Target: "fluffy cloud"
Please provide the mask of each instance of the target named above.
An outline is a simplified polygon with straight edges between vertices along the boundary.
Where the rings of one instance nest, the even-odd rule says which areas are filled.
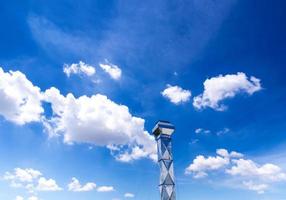
[[[48,127],[52,135],[63,135],[65,142],[70,144],[75,142],[78,143],[88,143],[100,146],[106,146],[113,151],[112,152],[118,160],[129,161],[145,157],[148,157],[154,159],[156,154],[156,148],[154,139],[144,129],[144,119],[132,116],[127,106],[117,104],[101,94],[97,94],[90,97],[83,96],[76,98],[71,94],[64,96],[60,94],[59,90],[55,88],[51,88],[45,92],[45,101],[50,102],[51,104],[54,115],[51,119],[47,121]]]
[[[0,104],[0,113],[5,119],[21,125],[31,122],[40,121],[42,113],[44,112],[41,103],[42,96],[39,88],[35,86],[28,80],[24,74],[18,71],[14,71],[4,72],[0,66],[0,97],[1,95]]]
[[[125,192],[124,197],[129,198],[134,198],[136,196],[132,193],[126,193]]]
[[[81,61],[78,63],[74,63],[70,65],[66,64],[64,64],[63,70],[65,74],[66,74],[69,78],[71,74],[83,74],[89,76],[91,76],[95,74],[96,72],[95,68],[92,66],[85,63]]]
[[[161,92],[162,96],[163,96],[171,101],[172,103],[177,104],[183,103],[189,101],[191,96],[191,91],[182,89],[181,87],[177,86],[175,86],[167,85],[167,88],[163,91]]]
[[[55,180],[51,179],[47,179],[43,177],[41,177],[38,181],[37,190],[40,191],[59,191],[63,189],[61,188],[57,185],[57,184]]]
[[[264,193],[268,189],[271,184],[278,182],[286,182],[286,175],[279,166],[269,163],[264,164],[260,165],[251,160],[243,159],[244,155],[240,153],[234,151],[230,152],[224,149],[219,149],[216,151],[217,155],[216,157],[208,156],[210,157],[205,157],[201,155],[197,156],[190,165],[186,168],[185,173],[188,174],[193,174],[193,178],[202,178],[207,176],[209,174],[206,172],[217,171],[223,172],[225,176],[231,175],[232,181],[239,182],[238,184],[243,187],[249,190],[255,191],[260,194]],[[219,179],[222,180],[222,178]]]
[[[185,173],[188,174],[193,174],[194,176],[194,178],[202,178],[208,176],[207,171],[211,171],[220,169],[228,165],[230,161],[229,158],[229,154],[227,150],[223,149],[218,149],[217,152],[218,156],[214,157],[210,156],[209,157],[205,157],[201,155],[197,156],[190,165],[186,168]]]
[[[118,66],[108,62],[107,60],[106,63],[99,63],[99,65],[105,72],[109,74],[111,78],[115,80],[119,80],[121,78],[122,72],[122,71]]]
[[[74,143],[87,143],[100,146],[106,146],[118,160],[125,162],[143,158],[148,158],[156,160],[156,146],[154,138],[147,133],[144,129],[145,120],[131,115],[127,106],[118,104],[112,101],[103,95],[97,94],[90,97],[82,96],[77,98],[71,93],[66,96],[61,95],[59,90],[55,88],[51,88],[43,92],[29,81],[23,73],[17,71],[15,72],[11,71],[6,73],[0,67],[0,93],[1,97],[0,104],[0,114],[7,120],[20,124],[36,121],[43,123],[43,124],[50,136],[57,136],[62,135],[65,143],[71,144]],[[89,66],[82,62],[78,64],[73,64],[65,69],[67,74],[81,72],[90,75],[93,73]],[[52,104],[53,116],[47,120],[42,106],[42,102],[47,102]]]
[[[260,82],[260,80],[252,76],[249,79],[244,73],[240,72],[236,74],[227,75],[223,76],[221,75],[208,79],[204,83],[204,92],[198,96],[195,97],[193,103],[194,107],[198,109],[203,109],[209,107],[219,111],[224,111],[227,107],[221,103],[225,99],[231,98],[235,96],[240,93],[246,93],[250,95],[262,89]]]
[[[273,182],[282,181],[286,181],[286,174],[282,172],[281,168],[273,164],[268,163],[261,166],[251,160],[240,159],[238,160],[233,160],[234,166],[226,172],[234,176],[238,176],[254,178],[259,179],[266,181],[275,181]]]
[[[83,185],[80,184],[79,180],[74,177],[73,177],[71,181],[72,182],[68,184],[68,189],[69,191],[78,192],[85,192],[94,190],[96,188],[96,184],[92,182],[89,182]]]
[[[15,168],[13,172],[6,172],[3,177],[3,179],[10,182],[10,186],[16,188],[21,188],[25,189],[29,193],[35,194],[38,191],[58,191],[62,190],[57,184],[55,180],[51,179],[46,179],[40,171],[28,168],[27,169]]]
[[[114,188],[111,186],[101,186],[97,188],[97,191],[100,192],[110,192],[114,191]]]
[[[38,178],[38,177],[42,175],[42,173],[36,170],[28,168],[27,169],[15,168],[13,173],[10,172],[6,172],[3,178],[6,180],[14,182],[31,182]]]

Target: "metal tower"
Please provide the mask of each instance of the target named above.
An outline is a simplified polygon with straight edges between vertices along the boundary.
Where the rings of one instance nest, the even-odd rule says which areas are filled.
[[[160,168],[160,181],[159,186],[161,198],[161,200],[174,200],[176,199],[175,194],[175,186],[174,175],[173,158],[172,153],[171,136],[175,129],[174,125],[167,121],[163,121],[161,120],[156,123],[156,124],[152,131],[155,138],[157,142],[158,156],[158,160]]]

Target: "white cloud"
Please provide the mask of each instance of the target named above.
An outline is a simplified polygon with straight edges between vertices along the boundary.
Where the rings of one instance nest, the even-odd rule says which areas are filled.
[[[190,165],[186,168],[185,173],[188,174],[193,174],[193,178],[202,178],[208,176],[208,172],[215,171],[219,171],[225,173],[220,178],[221,182],[225,178],[230,178],[229,175],[231,175],[232,184],[238,184],[240,188],[241,186],[249,190],[255,191],[260,194],[264,193],[273,183],[280,182],[286,182],[286,175],[280,167],[276,165],[269,163],[264,164],[260,165],[251,160],[243,159],[244,155],[238,152],[234,151],[230,152],[225,149],[217,149],[216,153],[218,153],[216,157],[208,156],[210,157],[205,157],[201,155],[197,156]]]
[[[29,200],[38,200],[40,199],[36,196],[32,196],[27,199]]]
[[[268,163],[261,166],[251,160],[240,159],[238,160],[233,160],[234,166],[232,166],[232,168],[227,170],[227,174],[228,173],[234,176],[238,175],[243,177],[247,177],[260,179],[266,181],[274,181],[272,182],[281,181],[286,181],[286,175],[279,166],[277,166],[273,164]]]
[[[260,80],[253,76],[248,78],[244,73],[240,72],[236,74],[227,75],[223,76],[221,75],[208,79],[204,83],[204,92],[198,96],[195,97],[193,103],[194,107],[198,109],[203,109],[207,107],[213,108],[218,111],[224,111],[227,107],[221,103],[225,99],[231,98],[235,96],[240,93],[246,93],[250,95],[262,89],[260,82]]]
[[[191,96],[191,91],[182,89],[181,87],[177,86],[172,86],[168,84],[166,89],[165,90],[161,92],[162,96],[163,96],[171,101],[172,103],[177,104],[184,103],[189,101]]]
[[[243,155],[237,152],[233,151],[230,153],[225,149],[219,149],[216,151],[217,155],[218,156],[212,157],[214,156],[205,157],[202,155],[197,156],[190,165],[186,168],[185,173],[188,174],[193,174],[194,178],[203,178],[207,176],[207,172],[210,171],[219,170],[224,168],[228,165],[230,164],[230,158],[239,158],[243,156]]]
[[[51,179],[46,179],[40,171],[29,168],[25,169],[17,168],[15,168],[13,172],[6,172],[3,177],[3,179],[10,182],[10,186],[16,188],[20,188],[24,189],[29,193],[34,194],[38,191],[58,191],[62,190],[57,184],[55,180]]]
[[[55,88],[51,88],[42,93],[39,87],[34,86],[21,72],[13,72],[5,73],[0,67],[0,95],[3,94],[0,103],[0,115],[4,116],[5,118],[18,124],[23,124],[34,121],[38,121],[43,124],[50,137],[62,135],[65,143],[71,144],[74,143],[88,143],[109,148],[116,159],[125,162],[143,158],[149,158],[156,161],[156,146],[154,138],[144,130],[144,126],[145,120],[131,115],[127,106],[118,104],[112,101],[103,95],[97,94],[90,97],[85,96],[81,96],[77,98],[71,93],[66,96],[61,95],[59,90]],[[43,115],[44,111],[41,102],[47,102],[52,104],[53,116],[49,119]]]
[[[41,116],[44,111],[42,107],[41,102],[42,97],[39,88],[35,86],[28,80],[24,74],[18,71],[10,71],[5,73],[1,67],[0,68],[0,113],[5,119],[13,122],[17,124],[23,125],[23,124],[36,121],[40,121]]]
[[[154,158],[156,154],[156,147],[154,138],[145,131],[144,130],[144,119],[132,116],[127,106],[117,104],[101,94],[97,94],[90,97],[83,96],[76,98],[71,94],[64,96],[60,94],[59,90],[55,88],[51,88],[45,92],[45,101],[50,102],[51,104],[54,115],[51,120],[48,121],[50,132],[52,129],[52,135],[58,135],[63,134],[65,143],[88,143],[100,146],[108,146],[119,160],[128,161],[145,157]],[[130,157],[130,159],[120,159],[125,156]],[[126,149],[130,151],[122,151],[122,149]],[[110,148],[112,146],[117,148]]]
[[[229,164],[229,160],[228,158],[224,158],[219,156],[213,157],[212,156],[208,157],[207,158],[201,155],[199,155],[194,159],[192,164],[188,165],[190,166],[186,168],[185,173],[188,174],[194,174],[194,178],[202,178],[206,176],[208,176],[207,175],[206,171],[216,170],[221,168]]]
[[[247,189],[254,191],[255,191],[259,194],[262,194],[266,192],[264,191],[270,187],[266,184],[256,184],[251,181],[246,181],[242,183],[244,184],[243,185],[247,187]]]
[[[134,198],[136,196],[132,193],[126,193],[125,192],[124,197],[129,198]]]
[[[43,177],[41,177],[38,181],[37,190],[40,191],[59,191],[63,189],[61,188],[57,185],[57,184],[55,180],[51,179],[47,179]]]
[[[69,191],[78,192],[85,192],[94,190],[96,188],[96,184],[92,182],[89,182],[83,185],[80,184],[79,180],[74,177],[73,177],[71,181],[68,185],[68,189]]]
[[[42,175],[42,173],[36,170],[28,168],[27,169],[15,168],[13,173],[7,172],[5,174],[3,178],[6,180],[14,182],[31,182],[38,178],[38,177]]]
[[[21,196],[16,196],[15,200],[23,200],[25,199]]]
[[[84,74],[88,76],[91,76],[95,74],[96,73],[96,69],[92,66],[87,64],[82,61],[79,61],[79,63],[74,63],[70,65],[66,64],[64,64],[63,70],[65,74],[66,74],[69,78],[71,74]]]
[[[224,128],[224,129],[217,131],[216,135],[220,136],[225,134],[231,131],[230,130],[229,128]]]
[[[115,80],[119,80],[121,78],[122,72],[122,71],[118,66],[111,63],[109,63],[106,59],[106,62],[104,63],[99,63],[99,65],[105,72],[109,74],[111,78]]]
[[[220,156],[228,158],[242,158],[244,155],[235,151],[231,151],[230,153],[225,149],[217,149],[216,153]]]
[[[111,186],[101,186],[97,188],[97,191],[100,192],[110,192],[115,191],[113,187]]]
[[[208,134],[212,131],[201,128],[197,128],[195,131],[196,134],[205,133],[206,134]]]

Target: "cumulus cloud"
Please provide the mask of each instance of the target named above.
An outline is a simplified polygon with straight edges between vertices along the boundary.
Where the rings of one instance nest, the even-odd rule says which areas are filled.
[[[57,88],[51,88],[43,92],[29,81],[23,73],[16,71],[5,72],[0,67],[0,93],[2,98],[0,100],[0,114],[7,120],[20,124],[36,121],[41,122],[44,126],[50,137],[63,135],[64,142],[69,144],[76,143],[86,143],[100,146],[104,146],[110,149],[112,154],[117,160],[125,162],[143,158],[149,158],[156,161],[156,146],[154,138],[147,132],[144,129],[145,120],[141,118],[133,116],[129,111],[128,107],[114,102],[104,95],[98,94],[90,96],[81,96],[77,98],[70,93],[64,97]],[[75,64],[66,72],[69,74],[79,71],[90,74],[89,67],[80,61],[79,65]],[[46,102],[51,103],[53,114],[52,118],[47,118],[44,114],[44,110],[42,106],[42,102]]]
[[[177,104],[184,103],[189,101],[191,96],[191,91],[182,89],[181,87],[177,86],[172,86],[168,84],[166,89],[165,90],[161,92],[162,96],[170,100],[172,103]]]
[[[255,191],[260,194],[264,193],[268,189],[271,184],[278,182],[286,182],[286,174],[279,166],[269,163],[264,164],[260,165],[251,160],[243,159],[244,155],[238,152],[234,151],[230,152],[225,149],[219,149],[216,151],[217,155],[216,157],[208,156],[210,157],[205,157],[201,155],[197,156],[190,165],[186,168],[185,173],[188,174],[192,174],[194,178],[201,178],[205,177],[212,171],[219,171],[226,176],[230,177],[238,182],[239,185],[249,190]],[[220,180],[224,180],[221,177]]]
[[[223,149],[218,149],[217,152],[218,156],[214,157],[213,156],[205,157],[202,155],[197,156],[190,165],[186,168],[185,173],[188,174],[193,174],[194,178],[202,178],[208,176],[207,171],[211,171],[220,169],[228,165],[230,161],[229,158],[229,154],[227,150]]]
[[[21,188],[27,190],[28,194],[29,193],[35,194],[38,191],[58,191],[62,190],[57,184],[55,180],[51,179],[46,179],[40,171],[34,169],[28,168],[27,169],[15,168],[13,172],[6,172],[3,177],[3,179],[9,182],[10,182],[10,186],[16,188]]]
[[[79,181],[79,180],[74,177],[73,177],[71,181],[68,185],[68,189],[69,191],[78,192],[86,192],[94,190],[96,188],[96,184],[92,182],[89,182],[83,185],[82,186],[80,182]]]
[[[50,102],[51,103],[54,116],[48,122],[49,126],[49,130],[52,130],[52,135],[63,135],[65,143],[87,143],[102,146],[106,146],[113,151],[112,152],[118,160],[129,161],[145,157],[154,158],[156,153],[156,147],[154,139],[144,129],[144,119],[137,117],[131,115],[127,106],[117,104],[101,94],[97,94],[90,97],[82,96],[78,98],[74,97],[71,93],[66,96],[61,95],[59,90],[55,88],[51,88],[45,92],[45,101]],[[127,151],[122,151],[124,149]]]
[[[238,93],[246,93],[250,95],[262,89],[261,85],[260,80],[253,76],[248,78],[245,73],[240,72],[236,74],[225,75],[225,76],[221,75],[208,79],[204,83],[204,92],[201,94],[195,97],[193,102],[193,106],[198,109],[203,109],[207,107],[213,108],[218,111],[224,111],[227,107],[221,103],[223,100],[235,97]]]
[[[111,63],[109,63],[106,59],[105,63],[99,63],[99,65],[101,68],[102,69],[107,73],[108,73],[111,78],[115,80],[119,80],[121,78],[122,72],[122,71],[118,66]]]
[[[42,175],[42,173],[40,171],[29,168],[26,169],[16,168],[15,167],[14,172],[6,172],[3,178],[6,180],[14,182],[31,182],[38,178],[38,177]]]
[[[100,192],[110,192],[115,191],[113,186],[101,186],[97,188],[97,191]]]
[[[13,122],[20,125],[31,122],[36,122],[40,121],[42,113],[44,112],[41,103],[42,96],[39,88],[35,86],[28,80],[24,74],[18,71],[14,71],[4,72],[0,66],[0,113],[5,119]]]
[[[79,63],[74,63],[70,65],[66,64],[64,64],[63,70],[65,74],[66,74],[69,78],[71,74],[79,74],[77,75],[83,74],[89,76],[91,76],[95,74],[96,73],[96,69],[92,66],[87,64],[82,61],[79,61]]]
[[[129,198],[134,198],[136,196],[132,193],[126,193],[125,192],[124,197]]]
[[[57,185],[57,184],[55,180],[51,179],[47,179],[43,177],[41,177],[38,181],[37,190],[40,191],[59,191],[63,189],[61,188]]]
[[[265,164],[261,166],[251,160],[240,159],[238,160],[233,160],[234,166],[232,166],[232,168],[227,170],[227,174],[228,173],[234,176],[240,176],[245,177],[256,178],[267,181],[275,181],[273,182],[282,181],[286,181],[286,175],[279,166],[269,163]]]

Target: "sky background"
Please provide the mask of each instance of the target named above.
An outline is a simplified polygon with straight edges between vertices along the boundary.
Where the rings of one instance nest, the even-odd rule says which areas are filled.
[[[95,199],[106,200],[125,199],[150,200],[159,199],[159,167],[151,158],[152,150],[145,142],[153,144],[153,140],[142,134],[144,130],[150,133],[157,119],[169,120],[175,125],[176,131],[173,136],[177,199],[210,200],[232,199],[265,200],[286,200],[286,170],[286,108],[285,55],[286,51],[285,0],[268,1],[264,0],[144,0],[95,0],[70,1],[66,0],[32,0],[14,1],[0,2],[0,65],[4,72],[0,74],[0,139],[0,200],[30,200]],[[55,106],[63,106],[57,100],[49,99],[47,92],[51,87],[57,88],[64,99],[68,93],[73,93],[71,99],[78,100],[77,109],[84,109],[87,104],[81,96],[87,95],[86,102],[95,96],[88,104],[95,113],[104,114],[107,120],[123,121],[120,127],[101,126],[103,122],[94,123],[83,117],[82,122],[89,123],[85,130],[75,126],[76,121],[65,121],[64,128],[54,135],[47,130],[46,119],[54,130],[60,126],[56,120],[60,120],[74,113],[72,104],[65,104],[65,114],[56,111]],[[33,110],[40,106],[44,109],[35,120],[17,121],[23,110],[18,110],[14,118],[7,114],[10,108],[5,100],[7,96],[21,101],[23,88],[38,86],[41,100],[39,105],[28,107]],[[7,178],[7,172],[13,174],[15,168],[37,170],[46,178],[55,180],[58,187],[45,192],[35,188],[30,193],[26,187],[29,181],[19,180],[17,176]],[[84,192],[69,190],[68,185],[73,177],[79,180],[82,186],[89,182],[96,183],[96,187]],[[32,85],[15,85],[9,90],[4,90],[14,83],[14,78],[9,81],[3,77],[13,77],[14,71],[20,71]],[[129,152],[137,145],[147,151],[142,155],[123,162],[120,156],[123,151]],[[95,69],[94,74],[79,70],[81,60],[88,69]],[[73,65],[77,70],[70,74],[64,73],[64,67],[69,68]],[[196,97],[207,100],[198,106],[193,105]],[[120,152],[112,151],[108,144],[120,145]],[[245,168],[238,164],[238,160],[252,162]],[[112,191],[99,191],[100,186],[114,187]],[[217,149],[226,149],[229,155],[216,154]],[[100,95],[105,95],[108,101],[95,99]],[[111,106],[111,111],[101,111],[105,105]],[[233,151],[241,153],[244,157],[230,155]],[[18,188],[10,184],[14,181],[22,183]],[[103,64],[112,68],[111,72],[102,68]],[[209,174],[203,177],[195,177],[200,172]],[[233,166],[250,173],[237,172]],[[134,122],[134,118],[140,118],[144,123]],[[70,142],[63,138],[73,135]],[[240,71],[245,76],[238,80]],[[141,143],[137,137],[146,137]],[[175,90],[165,90],[176,85]],[[38,177],[32,177],[37,185]],[[103,102],[103,107],[94,104]],[[129,114],[125,119],[121,113]],[[199,163],[197,157],[204,156]],[[121,110],[123,104],[128,110]],[[125,134],[123,127],[129,127]],[[209,87],[203,85],[210,81]],[[255,78],[261,82],[256,82],[251,77]],[[17,102],[18,107],[24,105]]]

